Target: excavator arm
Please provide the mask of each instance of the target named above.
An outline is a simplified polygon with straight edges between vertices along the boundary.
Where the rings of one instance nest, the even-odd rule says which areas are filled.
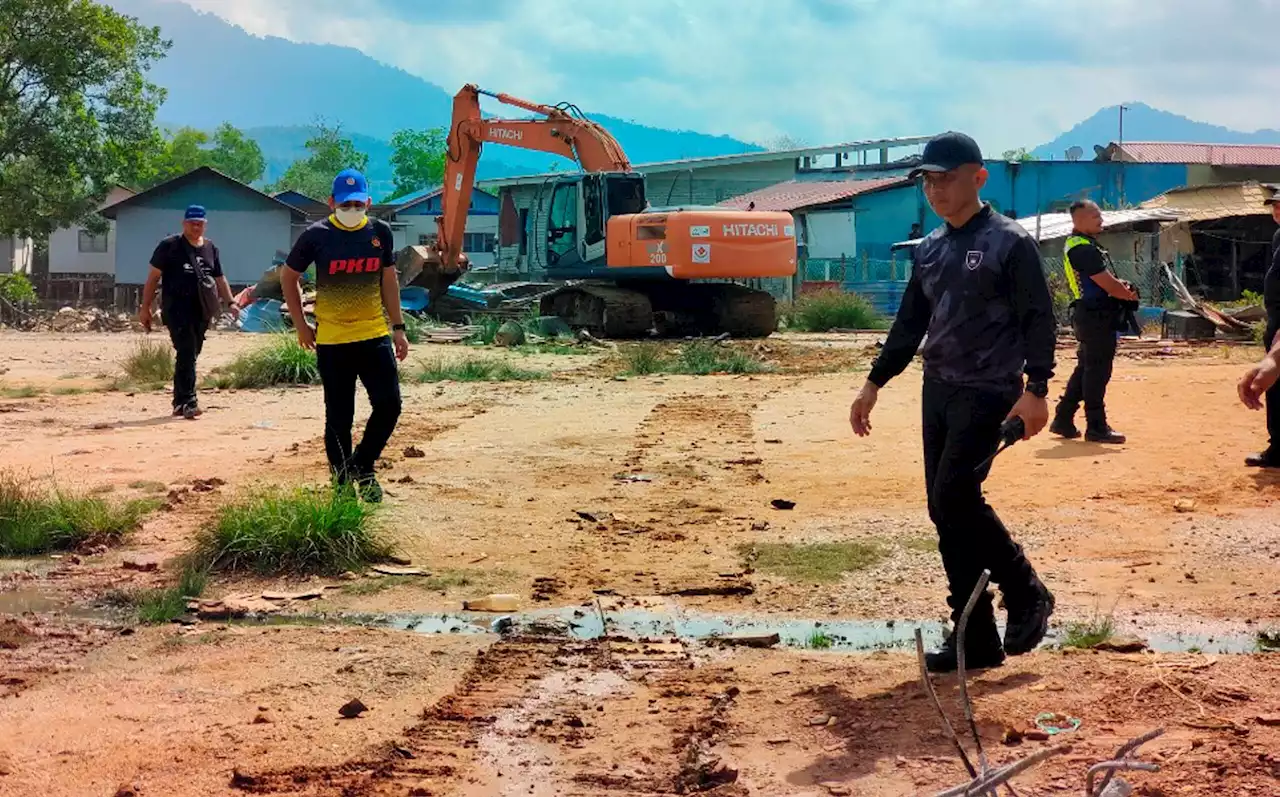
[[[446,272],[454,271],[460,261],[464,234],[478,162],[483,144],[490,142],[550,153],[577,161],[585,172],[630,171],[630,164],[618,141],[601,126],[584,117],[573,105],[550,106],[534,103],[505,94],[486,91],[473,84],[467,84],[455,95],[451,125],[447,138],[446,164],[436,247],[440,268]],[[482,94],[506,104],[544,117],[525,120],[484,119],[481,114],[479,100]]]

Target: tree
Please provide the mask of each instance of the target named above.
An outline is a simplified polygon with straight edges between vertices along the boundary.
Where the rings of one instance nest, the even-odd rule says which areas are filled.
[[[191,127],[184,127],[155,140],[147,148],[147,154],[139,158],[129,176],[133,185],[140,189],[150,188],[203,166],[211,167],[231,177],[247,184],[260,180],[265,170],[265,159],[258,143],[230,124],[225,122],[217,128],[211,139],[207,133]]]
[[[784,134],[776,137],[764,145],[768,151],[776,152],[800,149],[804,148],[806,144],[803,140],[789,136]]]
[[[395,175],[395,186],[392,198],[404,196],[442,183],[445,171],[446,133],[443,128],[422,130],[401,129],[393,135],[390,143],[393,150],[391,161]]]
[[[1015,149],[1007,150],[1002,153],[1002,159],[1011,162],[1026,162],[1039,160],[1036,156],[1032,154],[1024,147]]]
[[[111,187],[155,141],[155,114],[164,97],[163,90],[146,80],[146,71],[170,48],[158,28],[143,26],[137,20],[91,0],[0,0],[0,235],[41,236],[91,216]]]
[[[363,173],[367,171],[368,155],[357,150],[351,140],[342,136],[340,125],[331,126],[322,120],[316,123],[316,131],[305,143],[309,156],[294,162],[270,189],[273,192],[292,190],[322,201],[331,195],[333,181],[337,174],[345,169],[354,168]]]

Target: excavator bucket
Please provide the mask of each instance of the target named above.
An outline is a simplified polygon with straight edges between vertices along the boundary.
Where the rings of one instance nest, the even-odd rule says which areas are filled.
[[[400,285],[404,287],[414,286],[423,288],[427,291],[430,302],[434,302],[446,293],[450,285],[457,281],[467,269],[469,264],[465,255],[460,255],[458,263],[451,267],[445,267],[437,250],[427,246],[418,245],[406,247],[399,252],[396,264]]]

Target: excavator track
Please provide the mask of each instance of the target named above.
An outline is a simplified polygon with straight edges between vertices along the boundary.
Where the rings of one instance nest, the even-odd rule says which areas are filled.
[[[573,328],[584,329],[597,337],[618,339],[656,336],[661,338],[674,337],[727,335],[737,338],[767,337],[776,330],[776,300],[766,292],[731,283],[637,282],[618,284],[585,282],[567,285],[543,297],[541,301],[541,314],[558,316]]]
[[[558,316],[572,328],[584,329],[599,338],[632,338],[648,336],[654,324],[652,304],[644,292],[607,284],[578,283],[565,286],[540,298],[541,313],[545,316]]]

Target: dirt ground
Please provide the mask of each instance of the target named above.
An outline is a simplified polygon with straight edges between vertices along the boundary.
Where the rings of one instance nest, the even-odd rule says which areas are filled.
[[[491,591],[520,594],[526,608],[576,607],[585,616],[634,599],[674,616],[738,616],[889,625],[942,618],[944,581],[923,504],[917,367],[882,392],[871,439],[856,440],[847,427],[848,404],[874,351],[874,336],[784,336],[748,346],[779,366],[778,374],[620,377],[611,355],[504,355],[553,376],[530,383],[406,385],[404,417],[385,455],[383,527],[427,577],[364,577],[332,588],[282,625],[200,625],[134,629],[89,607],[110,590],[160,585],[174,576],[122,567],[140,553],[176,558],[220,500],[262,483],[301,484],[324,478],[319,389],[204,392],[205,416],[194,423],[170,418],[166,393],[72,392],[111,377],[134,335],[46,335],[0,332],[4,388],[36,387],[40,396],[0,400],[4,468],[122,498],[180,489],[215,477],[227,483],[154,514],[122,550],[0,563],[0,621],[0,761],[0,795],[414,794],[653,795],[715,790],[722,794],[932,794],[966,777],[921,689],[913,653],[726,649],[655,634],[652,642],[420,633],[350,625],[343,617],[441,615]],[[1001,743],[1006,729],[1026,729],[1042,711],[1080,718],[1068,752],[1019,777],[1019,794],[1082,794],[1085,770],[1130,737],[1160,726],[1167,733],[1142,749],[1164,770],[1126,776],[1147,795],[1280,793],[1280,678],[1276,654],[1217,655],[1216,648],[1280,626],[1280,476],[1245,470],[1241,459],[1263,442],[1262,416],[1239,407],[1233,383],[1257,349],[1127,344],[1108,398],[1113,424],[1130,437],[1119,449],[1040,437],[1000,455],[986,492],[1057,595],[1060,623],[1105,615],[1167,652],[1124,655],[1043,650],[973,679],[977,717],[992,758],[1003,762],[1056,742]],[[878,562],[833,584],[802,582],[751,568],[753,544],[861,541],[883,552]],[[202,371],[257,343],[250,335],[215,334],[206,346]],[[215,582],[213,595],[300,586],[243,580]],[[417,346],[412,358],[471,356],[466,346]],[[938,683],[956,727],[963,725],[953,678]],[[356,720],[339,719],[337,707],[356,696],[372,709]],[[1074,363],[1062,349],[1058,385]]]

